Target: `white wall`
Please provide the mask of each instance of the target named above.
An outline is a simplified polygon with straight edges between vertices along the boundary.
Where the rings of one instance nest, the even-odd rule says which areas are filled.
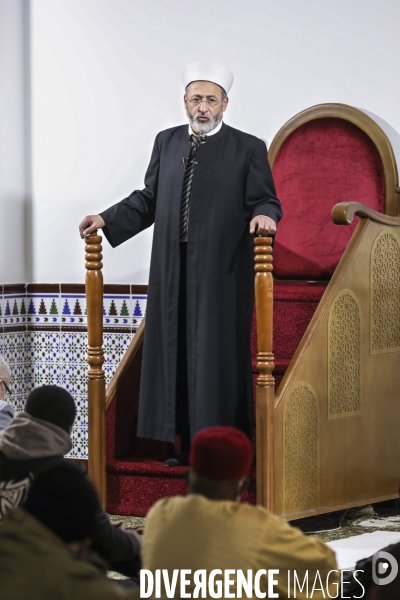
[[[400,132],[400,55],[397,42],[400,17],[400,2],[393,0],[241,0],[204,0],[197,2],[182,0],[31,0],[33,176],[34,212],[34,282],[84,281],[83,244],[77,234],[78,224],[85,214],[98,212],[141,186],[155,135],[160,130],[186,121],[181,100],[183,93],[180,76],[183,65],[193,60],[210,59],[225,63],[234,71],[235,78],[226,119],[227,123],[271,141],[278,129],[296,113],[317,103],[340,102],[363,108],[381,117],[396,130]],[[152,231],[147,231],[113,251],[105,241],[105,282],[147,283]]]
[[[24,13],[23,0],[0,0],[0,142],[0,270],[0,283],[22,283],[30,274],[28,270],[32,260],[28,248],[30,244],[30,221],[29,182],[27,178],[25,152],[29,155],[29,140],[28,123],[24,116],[26,95],[25,90],[24,45]],[[25,114],[29,119],[29,109]]]

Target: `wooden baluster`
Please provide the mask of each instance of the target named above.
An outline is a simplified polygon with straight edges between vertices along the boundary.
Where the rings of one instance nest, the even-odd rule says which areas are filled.
[[[85,282],[87,306],[87,321],[88,337],[87,360],[89,364],[88,379],[88,438],[89,455],[88,466],[89,476],[96,487],[103,507],[106,503],[106,446],[105,423],[105,376],[102,367],[104,361],[103,344],[103,302],[102,249],[102,237],[97,235],[97,231],[85,238],[86,277]]]
[[[274,367],[273,342],[273,308],[272,237],[256,237],[255,242],[255,292],[257,331],[257,372],[258,370],[256,393],[256,451],[257,473],[257,503],[272,511],[274,507],[274,416],[275,380],[272,374]]]

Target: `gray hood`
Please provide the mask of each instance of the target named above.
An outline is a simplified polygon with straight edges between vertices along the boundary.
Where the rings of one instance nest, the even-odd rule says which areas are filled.
[[[25,412],[21,412],[15,416],[13,420],[7,428],[0,433],[0,451],[8,458],[14,460],[25,460],[55,456],[63,456],[71,450],[72,444],[69,434],[61,428],[51,423],[44,420],[38,419]]]

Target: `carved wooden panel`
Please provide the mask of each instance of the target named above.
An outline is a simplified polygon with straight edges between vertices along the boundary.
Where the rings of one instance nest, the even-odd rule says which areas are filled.
[[[383,230],[377,237],[373,245],[371,253],[371,354],[399,351],[400,347],[400,245],[396,236],[387,230]]]
[[[330,310],[328,325],[328,417],[333,418],[350,416],[361,412],[361,313],[358,299],[351,290],[342,290],[336,297]]]
[[[298,386],[294,389],[290,396],[285,409],[284,424],[284,505],[286,513],[291,513],[316,506],[318,501],[318,429],[317,406],[315,394],[307,383],[299,382]]]

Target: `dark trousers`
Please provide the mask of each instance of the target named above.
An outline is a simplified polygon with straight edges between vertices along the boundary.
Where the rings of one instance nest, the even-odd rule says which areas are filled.
[[[181,437],[181,452],[188,452],[190,448],[190,426],[188,396],[188,371],[187,348],[187,246],[187,242],[180,242],[180,273],[178,303],[178,328],[177,351],[176,399],[176,431]]]

